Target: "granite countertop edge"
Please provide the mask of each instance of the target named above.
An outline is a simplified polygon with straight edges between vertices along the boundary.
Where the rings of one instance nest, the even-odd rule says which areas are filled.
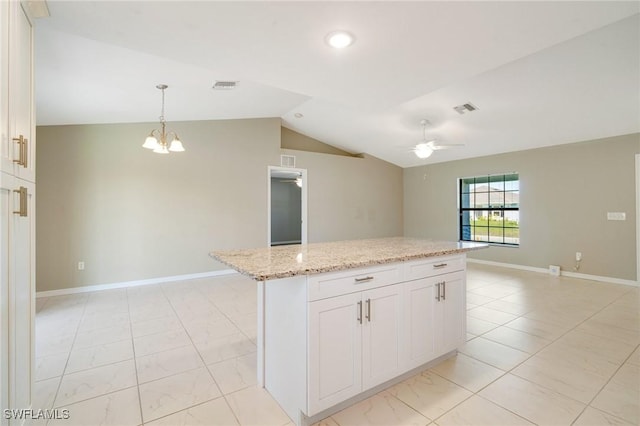
[[[249,277],[257,281],[264,281],[308,275],[318,274],[378,265],[423,259],[426,258],[458,254],[485,248],[489,245],[483,244],[478,244],[473,246],[453,248],[445,248],[409,254],[404,254],[400,253],[396,256],[390,256],[380,259],[376,258],[359,261],[341,261],[337,258],[335,263],[327,262],[321,266],[309,268],[296,268],[294,263],[291,268],[283,268],[277,271],[268,272],[256,270],[261,268],[250,268],[244,267],[237,262],[235,263],[225,257],[226,251],[214,251],[209,253],[210,257],[235,270],[241,274]],[[243,250],[235,250],[234,253],[241,253]]]

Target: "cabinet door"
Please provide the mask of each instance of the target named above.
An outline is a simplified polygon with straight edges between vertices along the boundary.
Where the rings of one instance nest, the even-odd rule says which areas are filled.
[[[455,349],[465,343],[466,334],[466,310],[465,306],[466,300],[465,294],[464,275],[461,273],[448,274],[441,277],[442,287],[441,300],[438,304],[440,309],[442,337],[439,347],[439,354],[443,354]]]
[[[16,189],[23,188],[23,209],[25,216],[14,213],[20,210],[20,193],[13,192],[14,207],[11,228],[12,232],[10,251],[10,260],[13,267],[13,281],[10,285],[10,305],[9,314],[12,319],[13,329],[10,333],[9,342],[11,350],[10,359],[13,363],[10,367],[13,372],[13,391],[10,395],[10,407],[27,407],[31,406],[32,385],[34,380],[33,373],[35,347],[34,342],[35,268],[34,261],[35,235],[34,184],[17,178],[15,182]]]
[[[22,8],[20,2],[10,2],[9,45],[9,103],[8,107],[9,115],[9,156],[14,160],[20,159],[20,163],[15,163],[14,174],[24,180],[35,182],[35,136],[33,118],[33,106],[32,27],[29,19]],[[13,138],[22,139],[22,143],[16,142]]]
[[[426,363],[435,358],[435,347],[434,328],[435,314],[434,307],[436,294],[435,279],[425,278],[405,283],[404,303],[405,315],[404,337],[405,349],[405,365],[407,370],[417,367]]]
[[[393,285],[364,292],[362,296],[363,305],[362,352],[363,357],[362,371],[363,391],[393,378],[401,373],[402,361],[402,326],[403,322],[402,307],[402,285]]]
[[[12,174],[14,169],[12,139],[9,133],[8,98],[9,88],[9,10],[9,2],[5,1],[0,1],[0,171],[5,173]]]
[[[2,412],[9,407],[9,333],[10,329],[9,314],[9,299],[10,295],[9,290],[9,283],[13,281],[11,274],[14,269],[9,267],[10,225],[13,218],[13,202],[12,202],[15,177],[0,172],[0,408]],[[0,417],[0,424],[4,425],[8,424],[8,420],[4,419],[4,415]],[[1,7],[6,2],[0,2]]]
[[[308,340],[309,344],[308,359],[308,415],[311,416],[361,392],[362,386],[361,362],[362,356],[361,330],[362,326],[361,293],[355,293],[312,302],[308,303]]]
[[[33,343],[34,339],[34,232],[35,219],[34,210],[34,184],[16,178],[4,173],[0,173],[1,218],[0,231],[1,242],[0,249],[1,258],[0,299],[1,308],[0,321],[0,379],[1,401],[3,408],[15,408],[30,407],[33,381],[34,351]]]

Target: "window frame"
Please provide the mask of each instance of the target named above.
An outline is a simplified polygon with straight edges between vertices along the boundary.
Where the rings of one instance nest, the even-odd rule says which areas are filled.
[[[521,243],[520,238],[520,204],[519,200],[520,190],[520,183],[521,181],[519,172],[507,172],[503,173],[469,176],[458,178],[458,183],[457,187],[458,193],[458,236],[460,242],[480,242],[501,247],[519,248]],[[490,226],[487,226],[487,239],[490,241],[481,241],[469,239],[463,239],[464,227],[469,225],[464,225],[464,212],[475,212],[477,211],[486,211],[489,218],[493,216],[495,212],[500,212],[503,219],[502,230],[502,242],[491,241]],[[469,196],[476,193],[474,187],[474,192],[463,193],[463,181],[473,179],[475,184],[475,179],[486,179],[488,188],[487,195],[487,207],[475,207],[475,199],[474,202],[474,207],[463,207],[463,194]],[[518,207],[506,207],[506,193],[514,191],[506,189],[506,177],[513,175],[517,176],[518,187],[517,191],[518,195]],[[518,227],[504,227],[505,212],[515,211],[518,212]],[[512,243],[504,242],[505,229],[518,229],[518,243]],[[492,207],[490,193],[503,193],[503,203],[502,207]],[[490,183],[492,182],[491,177],[502,176],[503,188],[498,191],[491,191]],[[515,179],[510,180],[515,182]]]

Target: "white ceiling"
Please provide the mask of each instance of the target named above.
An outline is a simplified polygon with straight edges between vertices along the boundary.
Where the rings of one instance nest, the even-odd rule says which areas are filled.
[[[365,152],[404,167],[640,132],[640,3],[603,1],[509,2],[361,2],[319,1],[277,2],[49,1],[50,16],[36,23],[36,96],[38,125],[157,121],[161,95],[154,85],[166,83],[166,117],[168,121],[269,117],[281,117],[284,126],[353,153]],[[443,143],[465,143],[465,148],[437,152],[428,160],[419,160],[408,150],[422,139],[420,120],[424,117],[432,123],[426,133]],[[354,45],[341,51],[324,44],[325,35],[335,29],[347,29],[358,37]],[[234,91],[212,91],[214,80],[236,80],[240,83]],[[480,110],[460,116],[452,108],[469,101]]]

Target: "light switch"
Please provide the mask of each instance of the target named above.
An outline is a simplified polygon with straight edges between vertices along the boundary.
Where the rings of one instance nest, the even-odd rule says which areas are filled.
[[[626,213],[624,212],[608,212],[607,215],[607,219],[610,220],[615,220],[622,221],[626,220]]]

